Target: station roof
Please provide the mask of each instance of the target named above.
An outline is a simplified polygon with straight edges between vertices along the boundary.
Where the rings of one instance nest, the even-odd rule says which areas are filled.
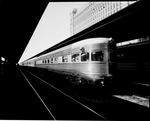
[[[1,2],[0,7],[1,25],[2,32],[1,35],[1,48],[2,56],[6,57],[11,60],[18,62],[30,39],[48,3],[49,2],[41,2],[41,1],[33,3],[25,1],[23,2],[18,2],[10,1],[9,3]],[[32,57],[36,57],[64,46],[71,43],[88,38],[97,37],[112,37],[117,42],[115,43],[119,42],[132,39],[148,36],[149,36],[148,28],[149,24],[149,16],[148,18],[149,12],[149,6],[148,2],[144,1],[139,1],[109,17],[98,23],[67,39],[44,51]]]
[[[1,48],[0,46],[1,52],[1,56],[7,58],[7,59],[16,63],[18,62],[26,47],[37,25],[45,9],[48,4],[48,2],[34,1],[35,2],[27,1],[23,1],[19,0],[15,1],[13,0],[8,2],[7,0],[1,0],[0,3],[0,27],[1,31],[0,38],[1,44],[0,42]]]

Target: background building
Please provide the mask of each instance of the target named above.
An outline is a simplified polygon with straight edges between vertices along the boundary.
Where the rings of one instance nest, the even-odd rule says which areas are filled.
[[[78,9],[76,8],[71,12],[70,17],[71,18],[70,23],[70,34],[71,36],[85,29],[102,20],[115,13],[128,6],[132,4],[137,1],[131,1],[133,2],[129,1],[126,2],[124,1],[120,2],[90,2],[85,4],[85,5]]]

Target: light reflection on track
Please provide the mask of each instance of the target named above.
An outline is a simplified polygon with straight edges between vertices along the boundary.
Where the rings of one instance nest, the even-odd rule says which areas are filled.
[[[145,86],[149,86],[149,84],[140,83],[136,82],[132,82],[132,83]]]
[[[54,86],[48,83],[42,79],[38,77],[30,72],[26,70],[25,71],[33,76],[39,80],[43,82],[51,87],[61,93],[69,98],[79,104],[85,108],[89,110],[100,117],[103,118],[103,119],[108,121],[108,120],[98,113],[93,110],[87,106],[81,103],[70,96],[65,93]]]
[[[113,96],[121,99],[126,100],[130,102],[138,104],[149,108],[149,99],[147,98],[142,97],[135,95],[113,95]]]

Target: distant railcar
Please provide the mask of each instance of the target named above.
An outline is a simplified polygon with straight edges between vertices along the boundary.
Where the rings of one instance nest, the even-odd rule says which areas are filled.
[[[27,66],[34,67],[35,65],[35,61],[33,59],[32,61],[30,60],[21,64],[23,66]]]
[[[76,84],[83,84],[87,82],[89,84],[94,84],[97,82],[101,82],[102,86],[111,82],[114,76],[115,69],[116,65],[115,59],[116,55],[115,50],[116,52],[116,45],[112,38],[91,38],[89,39],[82,40],[61,48],[54,51],[41,56],[37,59],[35,60],[35,64],[34,66],[43,68],[47,68],[50,70],[52,70],[66,74],[68,79],[72,82]]]

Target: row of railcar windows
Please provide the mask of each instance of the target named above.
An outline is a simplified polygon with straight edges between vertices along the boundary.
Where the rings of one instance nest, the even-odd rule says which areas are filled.
[[[78,53],[71,55],[71,62],[82,62],[89,61],[90,60],[89,55],[89,53],[87,52],[83,53]],[[66,56],[61,56],[61,60],[62,61],[58,60],[58,57],[52,58],[47,59],[43,60],[42,61],[43,64],[56,63],[68,63],[69,62],[69,58],[70,56],[68,55],[64,55]],[[91,61],[104,61],[104,53],[101,51],[97,52],[92,52],[91,55]]]

